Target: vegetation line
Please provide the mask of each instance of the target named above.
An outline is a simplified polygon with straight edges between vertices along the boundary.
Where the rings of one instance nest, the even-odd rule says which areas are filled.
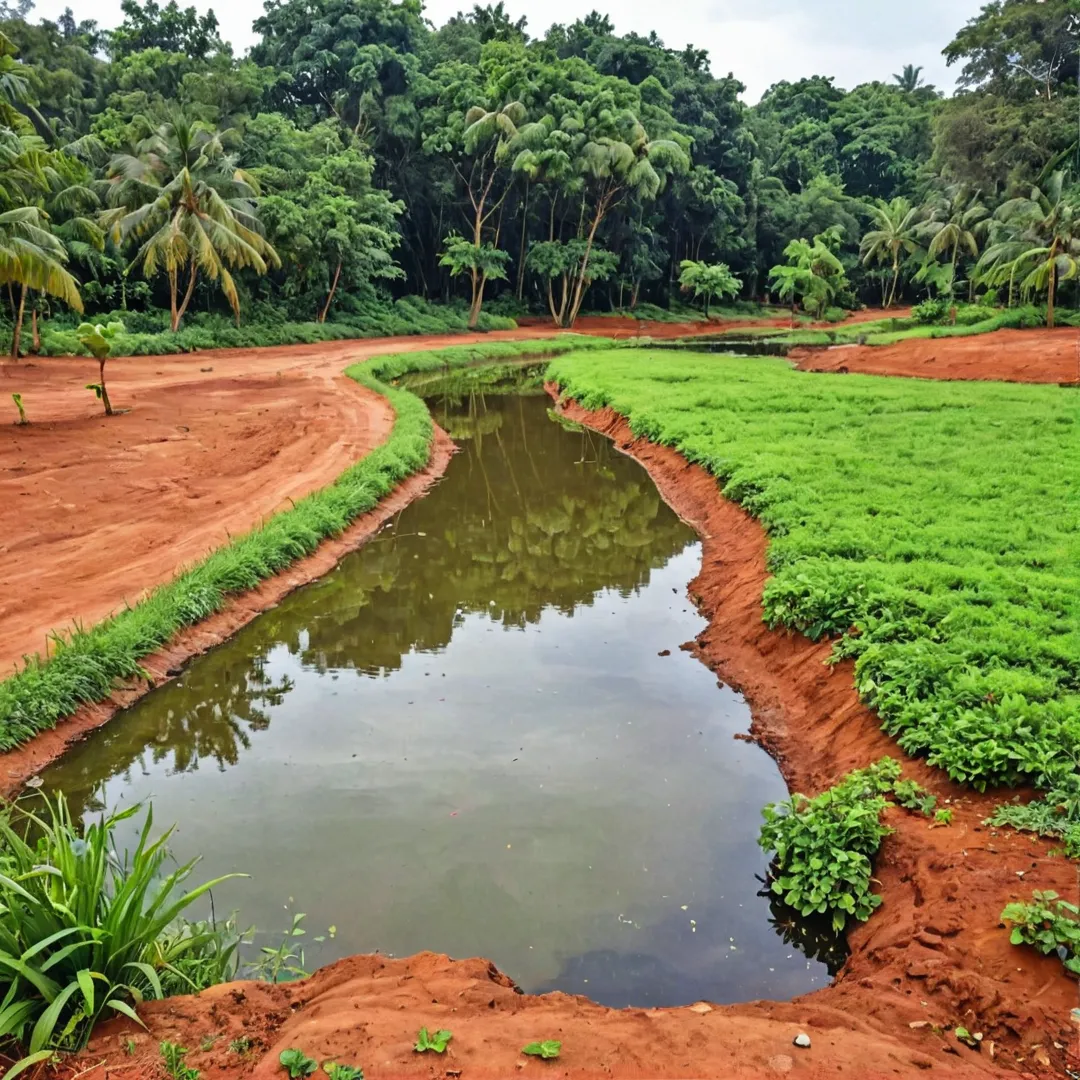
[[[321,541],[339,534],[407,478],[428,464],[434,426],[424,402],[408,391],[387,384],[404,374],[464,367],[481,360],[500,361],[538,353],[538,341],[485,343],[387,355],[348,368],[346,373],[362,385],[388,398],[396,413],[389,440],[345,471],[332,485],[311,494],[151,592],[146,599],[91,628],[52,635],[52,656],[28,659],[23,669],[0,684],[0,750],[11,750],[85,705],[105,699],[119,680],[145,675],[140,662],[185,628],[193,626],[223,608],[229,598],[250,589],[316,550]],[[611,340],[568,335],[539,344],[545,356],[551,356],[573,350],[612,347]]]

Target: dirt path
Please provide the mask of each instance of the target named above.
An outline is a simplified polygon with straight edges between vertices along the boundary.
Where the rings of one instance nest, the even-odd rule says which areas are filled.
[[[788,356],[803,370],[827,372],[843,371],[940,379],[1053,383],[1075,382],[1080,376],[1080,331],[1072,327],[1053,330],[1002,330],[994,333],[967,337],[911,340],[890,346],[839,346],[826,349],[806,348],[793,350]]]

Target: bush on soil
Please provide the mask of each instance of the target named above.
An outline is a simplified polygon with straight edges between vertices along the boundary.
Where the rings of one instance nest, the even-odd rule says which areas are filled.
[[[1044,955],[1058,954],[1066,970],[1080,977],[1080,908],[1062,899],[1053,891],[1034,891],[1030,903],[1012,903],[1005,908],[1001,916],[1002,921],[1013,924],[1010,939],[1013,945],[1031,945]]]
[[[727,495],[762,520],[770,538],[764,612],[769,623],[836,640],[835,658],[854,658],[857,690],[906,752],[925,755],[955,779],[978,786],[1031,784],[1052,793],[1051,808],[1061,830],[1080,822],[1076,764],[1080,757],[1080,512],[1075,479],[1080,475],[1080,399],[1060,388],[987,383],[957,383],[799,373],[783,362],[648,351],[573,355],[552,362],[548,376],[588,409],[609,405],[628,419],[635,433],[679,450],[719,478]]]
[[[384,356],[348,369],[350,377],[389,399],[397,415],[389,440],[349,469],[331,486],[306,497],[153,592],[146,600],[89,630],[53,636],[51,658],[28,660],[23,670],[0,684],[0,750],[7,750],[49,728],[84,704],[105,699],[119,680],[143,676],[140,661],[177,634],[220,610],[231,595],[245,591],[314,551],[322,540],[341,533],[354,519],[371,508],[403,480],[428,464],[433,427],[425,404],[412,394],[384,383],[408,372],[444,371],[482,361],[555,354],[575,349],[612,348],[612,341],[565,335],[536,342],[493,342]]]
[[[879,820],[892,795],[899,804],[925,812],[932,799],[913,781],[900,781],[901,766],[895,759],[885,758],[870,767],[849,773],[841,782],[812,799],[800,794],[762,808],[765,822],[759,833],[759,845],[776,856],[770,889],[803,916],[830,914],[835,931],[842,931],[850,916],[865,922],[882,902],[881,897],[871,892],[872,862],[884,838],[892,831]]]

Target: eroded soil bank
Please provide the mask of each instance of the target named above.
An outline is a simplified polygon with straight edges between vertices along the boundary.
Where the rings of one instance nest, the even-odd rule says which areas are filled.
[[[1070,1040],[1069,1011],[1076,1003],[1076,984],[1064,977],[1059,962],[1013,948],[996,920],[1004,904],[1039,887],[1073,894],[1076,871],[1066,860],[1048,855],[1046,844],[981,826],[992,800],[962,792],[917,761],[906,769],[954,807],[953,826],[932,830],[925,819],[893,809],[890,823],[896,830],[879,855],[878,874],[885,903],[875,916],[851,935],[852,957],[833,986],[789,1003],[754,1002],[725,1007],[612,1011],[569,995],[525,996],[486,962],[422,954],[406,960],[351,957],[289,987],[237,984],[144,1007],[147,1033],[124,1021],[101,1028],[83,1062],[111,1071],[149,1075],[156,1069],[158,1040],[169,1039],[193,1048],[189,1061],[209,1079],[226,1075],[281,1076],[278,1053],[295,1045],[313,1057],[361,1064],[369,1078],[400,1076],[502,1077],[541,1069],[570,1077],[916,1076],[1063,1075]],[[854,695],[850,669],[823,666],[828,649],[795,635],[769,631],[760,620],[766,537],[758,524],[720,495],[714,479],[675,453],[633,438],[624,420],[608,411],[588,413],[569,403],[565,413],[605,434],[646,466],[667,501],[703,535],[703,564],[690,589],[710,624],[692,648],[725,681],[743,691],[754,709],[754,735],[776,755],[792,788],[817,792],[849,769],[898,752]],[[411,1052],[418,1027],[445,1027],[455,1032],[450,1057],[433,1061]],[[558,1063],[525,1062],[519,1047],[544,1038],[561,1039],[564,1049]],[[980,1051],[970,1050],[942,1029],[961,1024],[984,1035]],[[238,1036],[253,1040],[246,1057],[228,1049]],[[809,1051],[791,1045],[799,1031],[811,1035]],[[123,1047],[129,1037],[137,1044],[133,1057]]]
[[[908,340],[891,346],[838,346],[826,349],[806,348],[794,350],[788,355],[802,370],[832,372],[845,370],[851,372],[942,379],[1044,383],[1067,383],[1080,381],[1080,333],[1074,327],[1052,330],[1002,330],[987,334],[964,337]]]

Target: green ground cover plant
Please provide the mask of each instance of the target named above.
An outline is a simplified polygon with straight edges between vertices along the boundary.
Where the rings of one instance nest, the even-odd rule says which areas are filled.
[[[433,1052],[439,1054],[444,1054],[453,1037],[452,1032],[443,1029],[430,1032],[424,1027],[419,1030],[414,1049],[417,1053]]]
[[[1054,891],[1033,891],[1031,902],[1019,902],[1010,904],[1002,911],[1001,920],[1012,925],[1010,939],[1013,945],[1029,945],[1044,955],[1059,954],[1065,969],[1074,975],[1080,976],[1080,907],[1062,899]]]
[[[880,819],[891,800],[902,806],[928,814],[927,800],[934,800],[913,781],[901,779],[901,764],[893,758],[884,758],[872,766],[851,772],[840,782],[813,799],[799,793],[763,808],[764,823],[759,834],[759,844],[765,851],[775,853],[774,871],[769,889],[804,916],[830,914],[835,931],[843,930],[850,916],[865,922],[881,903],[881,897],[871,891],[873,859],[889,830]]]
[[[548,376],[587,408],[609,405],[628,418],[635,433],[677,449],[715,474],[727,494],[761,520],[769,535],[765,615],[768,623],[835,640],[834,658],[853,658],[857,691],[907,753],[924,755],[953,778],[978,787],[1030,784],[1048,792],[1060,829],[1080,819],[1076,767],[1080,754],[1080,504],[1075,493],[1080,472],[1080,399],[1059,387],[953,383],[800,373],[780,361],[650,351],[575,354],[552,361]]]
[[[388,397],[397,415],[388,441],[350,468],[332,485],[305,498],[186,571],[135,606],[90,629],[55,634],[48,659],[31,658],[20,671],[0,684],[0,750],[10,749],[75,711],[80,705],[104,699],[118,680],[142,676],[140,661],[180,631],[219,611],[230,595],[247,590],[315,550],[322,540],[337,534],[428,461],[433,428],[427,408],[419,398],[387,383],[407,373],[447,371],[485,361],[506,361],[538,354],[551,355],[576,349],[612,348],[613,342],[570,335],[530,342],[486,342],[431,351],[391,354],[348,369],[348,374],[362,384]]]

